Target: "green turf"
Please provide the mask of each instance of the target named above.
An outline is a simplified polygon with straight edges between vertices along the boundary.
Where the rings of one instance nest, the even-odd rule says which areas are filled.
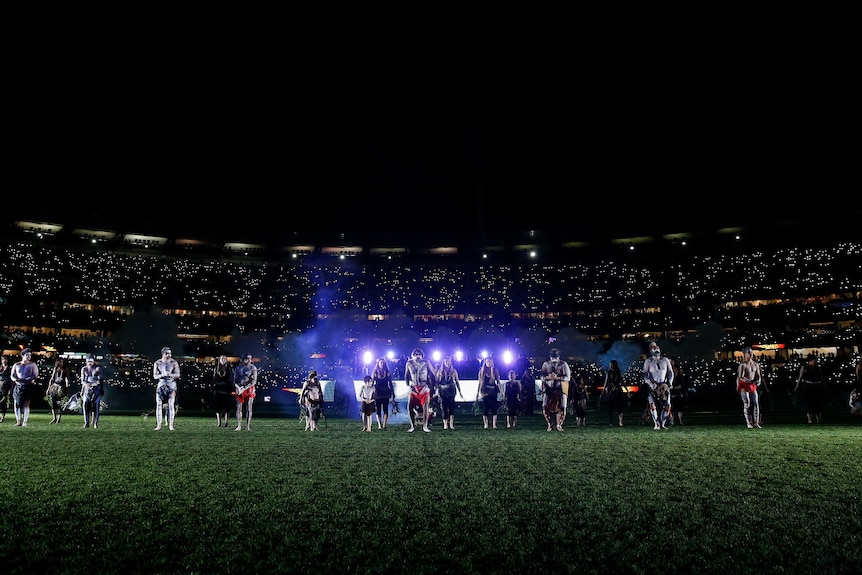
[[[65,416],[60,425],[49,425],[50,415],[35,413],[27,428],[13,427],[14,417],[0,424],[0,452],[4,461],[0,484],[0,565],[5,573],[311,573],[580,573],[859,574],[862,566],[862,418],[836,417],[829,423],[806,425],[795,413],[761,430],[746,430],[740,416],[692,413],[687,426],[655,432],[629,413],[625,427],[608,427],[606,414],[590,414],[588,428],[576,429],[571,415],[565,433],[549,432],[539,416],[523,417],[520,429],[482,430],[480,417],[461,415],[455,430],[407,433],[405,424],[363,434],[360,421],[330,417],[318,433],[305,432],[299,419],[256,418],[250,432],[215,427],[214,417],[178,416],[176,431],[153,431],[153,417],[103,414],[100,429],[81,429],[82,416]]]

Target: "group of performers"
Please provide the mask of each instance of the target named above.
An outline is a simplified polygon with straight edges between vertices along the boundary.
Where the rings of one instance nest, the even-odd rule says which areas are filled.
[[[415,348],[405,366],[405,381],[409,387],[408,410],[410,424],[407,431],[414,433],[417,421],[428,434],[433,400],[438,398],[444,429],[454,429],[455,398],[462,395],[459,376],[450,356],[445,356],[438,369],[426,359],[421,348]],[[217,425],[228,427],[230,411],[236,410],[237,430],[243,429],[243,405],[246,413],[245,429],[250,431],[258,372],[251,354],[244,354],[238,366],[232,367],[225,355],[219,356],[212,375]],[[98,428],[103,394],[103,372],[92,354],[87,356],[80,373],[81,392],[66,400],[69,378],[63,357],[56,360],[46,394],[52,413],[51,423],[59,423],[63,412],[70,405],[83,407],[84,427]],[[648,356],[643,365],[643,376],[647,391],[647,412],[656,430],[667,429],[673,422],[672,397],[680,372],[671,358],[663,357],[658,343],[650,342]],[[496,428],[501,396],[507,407],[507,427],[514,427],[523,401],[523,387],[514,370],[509,370],[508,379],[503,385],[493,357],[484,358],[478,376],[477,402],[482,399],[483,428]],[[4,421],[10,400],[14,407],[16,426],[27,426],[30,414],[30,404],[40,370],[27,347],[21,354],[21,360],[10,367],[6,356],[0,357],[0,422]],[[563,431],[572,376],[569,366],[560,356],[559,350],[553,349],[540,371],[541,382],[542,412],[550,431]],[[379,358],[372,373],[366,376],[360,398],[362,402],[363,430],[371,431],[373,417],[376,413],[378,429],[387,429],[391,410],[397,413],[392,374],[385,358]],[[161,430],[163,421],[174,431],[176,409],[177,383],[181,369],[168,347],[163,347],[160,359],[153,363],[153,377],[156,382],[156,430]],[[755,361],[750,347],[744,347],[737,372],[737,391],[740,395],[746,427],[762,428],[759,392],[765,385],[761,366]],[[820,398],[826,382],[814,356],[810,354],[799,373],[796,391],[801,391],[808,404],[806,411],[809,423],[820,423]],[[316,431],[323,412],[323,389],[316,371],[312,370],[304,382],[298,400],[306,417],[306,430]],[[603,395],[608,401],[610,424],[614,425],[614,413],[618,414],[618,426],[623,425],[623,409],[627,398],[619,365],[613,359],[605,379]],[[850,405],[853,414],[862,414],[862,395],[858,387],[851,392]],[[579,426],[585,421],[583,393],[576,391]],[[862,375],[862,362],[857,367],[857,383]],[[682,423],[681,412],[677,412],[678,421]]]
[[[60,423],[63,411],[73,405],[83,407],[84,421],[83,428],[98,428],[99,418],[103,392],[103,373],[101,367],[96,364],[95,357],[90,353],[80,373],[81,391],[66,399],[69,386],[69,374],[63,358],[57,358],[46,392],[46,398],[50,406],[52,417],[51,424]],[[32,349],[26,348],[21,351],[21,360],[9,367],[5,355],[0,360],[0,418],[0,422],[5,421],[7,410],[7,402],[11,399],[16,420],[15,426],[24,428],[28,425],[31,411],[30,404],[36,391],[39,374],[39,367],[32,359]]]

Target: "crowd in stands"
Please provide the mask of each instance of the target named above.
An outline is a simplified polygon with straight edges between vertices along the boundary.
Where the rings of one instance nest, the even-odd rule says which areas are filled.
[[[155,254],[76,249],[40,242],[34,238],[0,244],[0,315],[6,350],[36,340],[56,350],[92,347],[93,340],[117,353],[112,365],[112,386],[150,386],[150,358],[124,358],[115,337],[127,318],[137,313],[164,313],[174,318],[178,333],[200,335],[183,355],[213,357],[236,334],[264,334],[269,353],[261,373],[260,388],[292,387],[311,368],[361,377],[353,357],[370,337],[387,342],[392,334],[381,334],[381,325],[394,331],[408,329],[418,341],[433,341],[441,331],[448,331],[465,346],[476,332],[491,329],[512,340],[516,331],[535,331],[547,338],[569,328],[596,342],[636,341],[646,333],[680,341],[703,325],[714,321],[726,331],[720,347],[732,353],[725,357],[681,357],[693,385],[712,385],[732,379],[733,351],[753,341],[781,341],[789,347],[834,347],[838,352],[824,355],[824,370],[837,386],[849,385],[862,331],[862,242],[840,242],[827,246],[712,253],[671,252],[647,258],[619,255],[586,258],[581,262],[470,262],[445,259],[415,263],[382,259],[378,262],[309,257],[286,262],[178,257]],[[291,337],[316,330],[339,334],[334,340],[315,344],[317,350],[330,350],[328,366],[299,360],[289,352]],[[776,357],[760,354],[767,380],[783,388],[791,385],[802,359],[796,355]],[[591,357],[575,358],[575,368],[599,381],[605,366]],[[182,367],[190,382],[204,382],[209,366],[190,361]]]

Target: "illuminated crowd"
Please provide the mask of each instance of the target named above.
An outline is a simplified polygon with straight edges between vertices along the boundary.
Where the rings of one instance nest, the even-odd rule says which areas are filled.
[[[299,380],[314,363],[295,360],[277,360],[285,339],[318,330],[339,335],[315,346],[332,360],[322,369],[360,376],[362,367],[352,359],[368,341],[388,340],[386,335],[368,336],[379,325],[409,328],[420,340],[431,341],[444,329],[465,344],[476,331],[492,329],[512,334],[516,329],[554,334],[569,328],[594,341],[635,340],[639,334],[659,333],[666,339],[681,339],[709,321],[729,328],[721,347],[732,351],[751,341],[815,342],[819,339],[841,349],[853,350],[860,338],[860,295],[862,291],[862,243],[839,242],[827,247],[734,251],[723,254],[671,252],[646,258],[618,254],[552,263],[539,261],[471,262],[445,260],[408,263],[383,259],[373,262],[314,257],[275,262],[222,258],[170,257],[160,254],[75,249],[32,241],[15,241],[0,247],[0,303],[7,348],[20,341],[35,339],[56,349],[74,349],[94,339],[108,343],[127,318],[142,311],[158,310],[174,317],[178,332],[204,336],[189,345],[186,356],[213,356],[233,334],[265,333],[272,353],[261,372],[261,387],[274,389]],[[734,357],[714,359],[683,358],[694,383],[721,382]],[[146,359],[114,360],[114,386],[151,385]],[[854,353],[823,356],[839,386],[855,359]],[[772,373],[774,381],[791,381],[801,358],[792,356]],[[190,360],[184,368],[189,380],[204,385],[209,367]],[[588,358],[574,367],[599,379],[604,366]],[[463,364],[469,378],[476,363]],[[771,372],[769,356],[760,357]]]

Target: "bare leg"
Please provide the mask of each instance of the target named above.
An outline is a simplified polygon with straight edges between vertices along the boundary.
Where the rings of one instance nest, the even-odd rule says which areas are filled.
[[[157,425],[153,430],[160,430],[162,426],[163,406],[161,399],[157,395],[156,404],[156,419]]]
[[[176,411],[175,407],[176,395],[175,391],[171,393],[168,402],[168,411],[167,415],[169,430],[173,431]]]
[[[741,391],[740,394],[742,400],[743,406],[743,413],[746,423],[747,428],[752,429],[754,426],[750,414],[750,394],[745,391]]]

